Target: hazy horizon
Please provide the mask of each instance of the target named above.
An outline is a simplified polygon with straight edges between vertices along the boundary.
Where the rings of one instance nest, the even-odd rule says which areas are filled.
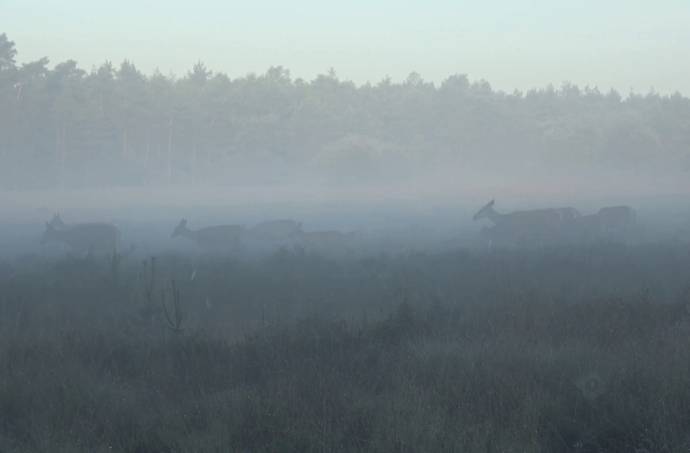
[[[273,0],[238,6],[214,2],[155,2],[144,5],[128,0],[113,5],[93,4],[80,0],[67,3],[26,1],[0,1],[0,14],[5,18],[3,31],[18,45],[17,62],[24,63],[48,56],[52,65],[72,58],[87,70],[108,60],[117,63],[127,59],[147,74],[157,69],[166,74],[185,75],[198,60],[209,68],[235,78],[251,73],[264,73],[270,66],[282,66],[290,70],[293,77],[311,80],[333,67],[340,78],[360,84],[377,82],[389,76],[394,81],[404,80],[410,72],[417,72],[426,80],[438,83],[453,74],[467,74],[471,80],[485,79],[496,89],[510,92],[570,82],[579,86],[595,86],[604,92],[612,88],[625,95],[629,91],[690,94],[690,64],[681,57],[690,51],[690,4],[673,0],[655,3],[612,1],[604,5],[588,0],[573,6],[537,0],[519,6],[500,0],[479,5],[467,2],[437,2],[433,5],[381,2],[373,6],[359,1],[335,6],[306,0],[286,6]]]
[[[572,6],[537,0],[519,6],[500,0],[478,5],[445,1],[429,5],[387,2],[328,5],[306,0],[286,6],[273,0],[237,6],[208,1],[99,4],[0,0],[0,64],[0,190],[0,213],[6,222],[29,222],[41,227],[49,213],[63,211],[68,219],[97,218],[144,222],[161,214],[169,222],[181,215],[204,215],[215,221],[249,222],[251,218],[294,217],[339,230],[386,224],[457,225],[469,222],[471,231],[479,229],[468,214],[493,198],[501,211],[568,205],[590,215],[603,206],[630,205],[652,220],[662,209],[674,223],[688,214],[682,202],[689,192],[690,63],[682,58],[690,48],[690,5],[670,0],[652,7],[640,1],[610,1],[603,6],[587,0]],[[22,65],[48,56],[51,64]],[[346,215],[333,207],[350,205]]]

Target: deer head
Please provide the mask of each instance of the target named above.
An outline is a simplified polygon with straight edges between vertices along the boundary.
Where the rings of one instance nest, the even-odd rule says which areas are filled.
[[[187,224],[187,220],[183,218],[179,223],[172,233],[171,238],[173,238],[182,235],[186,232],[188,231]]]
[[[479,220],[483,218],[488,218],[489,214],[493,209],[494,203],[495,205],[495,200],[492,199],[492,200],[483,207],[473,216],[473,220],[475,221]]]

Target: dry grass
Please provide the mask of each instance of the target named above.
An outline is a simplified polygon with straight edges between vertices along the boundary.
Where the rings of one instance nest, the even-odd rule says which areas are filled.
[[[384,257],[340,262],[284,253],[256,263],[172,256],[158,258],[152,285],[149,264],[122,262],[115,270],[106,262],[26,260],[10,264],[15,271],[0,284],[0,451],[122,451],[126,452],[253,451],[684,452],[690,447],[690,334],[684,274],[677,266],[690,269],[689,251],[660,246],[482,254],[468,253]],[[178,283],[184,319],[182,333],[169,329],[158,300],[173,279]]]

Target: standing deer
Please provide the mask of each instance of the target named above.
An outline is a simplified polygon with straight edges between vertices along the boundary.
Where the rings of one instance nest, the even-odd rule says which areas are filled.
[[[504,214],[497,212],[494,208],[495,201],[491,200],[472,217],[475,221],[486,218],[492,222],[494,226],[483,228],[481,235],[488,240],[490,246],[497,241],[506,245],[535,245],[562,240],[566,238],[569,231],[581,214],[573,207],[553,208],[519,211]]]
[[[333,230],[322,231],[302,232],[299,236],[299,245],[306,251],[322,254],[341,254],[351,251],[351,246],[356,233],[345,233]]]
[[[174,230],[171,236],[172,238],[179,237],[183,237],[193,241],[201,248],[207,250],[231,250],[235,251],[239,249],[242,237],[245,231],[244,227],[240,225],[223,225],[206,227],[198,230],[190,230],[187,226],[187,219],[182,219]]]
[[[601,208],[598,212],[580,217],[577,222],[582,239],[586,241],[602,239],[624,239],[625,236],[630,233],[637,223],[637,216],[635,210],[628,206],[613,206]]]
[[[302,232],[302,224],[293,220],[284,219],[261,222],[248,230],[247,234],[253,238],[253,239],[270,241],[290,239],[300,235]]]
[[[613,206],[601,208],[596,215],[600,218],[600,223],[604,233],[609,234],[619,234],[624,233],[636,224],[636,212],[630,206]]]
[[[486,218],[492,221],[495,225],[507,223],[523,223],[527,224],[542,223],[553,223],[558,224],[573,221],[582,215],[576,209],[571,207],[538,209],[538,210],[515,211],[505,214],[498,213],[494,208],[495,200],[491,200],[472,217],[474,221]]]
[[[89,253],[100,252],[112,253],[116,252],[119,244],[120,232],[116,226],[108,223],[80,223],[68,225],[64,224],[57,214],[51,221],[46,223],[46,229],[41,240],[41,244],[45,244],[52,241],[66,243],[74,252],[85,252]]]

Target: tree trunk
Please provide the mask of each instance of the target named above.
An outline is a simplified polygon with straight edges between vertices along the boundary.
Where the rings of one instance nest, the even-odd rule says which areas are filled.
[[[172,137],[173,129],[173,119],[171,118],[169,122],[168,135],[167,161],[167,176],[169,185],[172,181],[172,149],[173,135]]]
[[[198,150],[196,141],[193,142],[192,159],[191,172],[193,181],[196,182],[197,178],[197,156]]]
[[[57,179],[58,187],[62,189],[64,186],[64,167],[65,155],[64,146],[66,131],[66,127],[63,123],[62,125],[58,126],[56,130],[55,147],[57,170]]]
[[[145,155],[144,159],[145,171],[148,171],[148,168],[149,164],[151,147],[150,142],[150,130],[147,130],[146,137]]]
[[[126,160],[128,155],[128,132],[126,126],[123,130],[122,147],[122,154],[123,160]]]

